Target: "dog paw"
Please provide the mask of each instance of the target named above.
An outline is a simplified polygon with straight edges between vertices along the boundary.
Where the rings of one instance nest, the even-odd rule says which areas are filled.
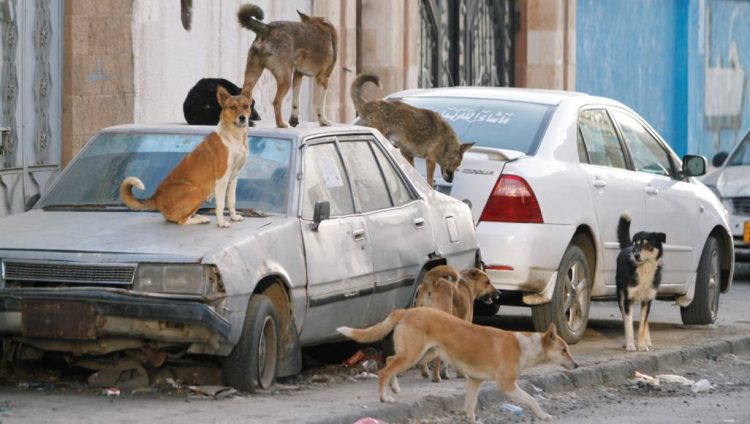
[[[541,420],[547,421],[552,419],[554,417],[549,414],[544,413],[540,413],[537,417]]]
[[[289,125],[290,125],[293,127],[295,127],[299,125],[299,121],[298,117],[294,116],[292,116],[289,121]]]
[[[325,118],[321,118],[319,121],[319,124],[322,126],[332,126],[331,121]]]
[[[288,125],[286,123],[282,122],[277,122],[277,127],[280,128],[288,128]]]
[[[648,351],[650,350],[648,346],[644,344],[645,345],[639,345],[637,348],[638,351],[644,351],[642,352]]]
[[[386,394],[382,396],[381,397],[381,402],[388,403],[393,403],[395,399],[391,396]]]
[[[217,222],[217,226],[220,228],[227,228],[231,225],[226,221],[222,220]]]
[[[633,344],[627,344],[626,348],[625,349],[630,352],[636,351],[635,345]]]
[[[238,214],[233,214],[235,215],[230,215],[231,222],[232,221],[237,222],[245,220],[243,219],[245,218]]]

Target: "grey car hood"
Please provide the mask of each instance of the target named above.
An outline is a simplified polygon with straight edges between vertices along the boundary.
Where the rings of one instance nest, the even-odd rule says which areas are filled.
[[[252,237],[255,231],[285,217],[247,218],[242,222],[235,222],[228,228],[217,228],[213,215],[211,224],[182,226],[166,222],[160,214],[148,212],[97,212],[34,210],[0,220],[0,257],[3,250],[24,251],[115,254],[135,257],[148,256],[156,260],[200,262],[205,256],[219,252],[234,244]]]
[[[723,197],[750,197],[750,166],[730,166],[723,169],[717,179],[716,186]]]

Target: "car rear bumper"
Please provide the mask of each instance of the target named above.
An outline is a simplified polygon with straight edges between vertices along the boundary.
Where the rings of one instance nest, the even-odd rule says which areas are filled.
[[[218,346],[219,342],[227,340],[231,325],[209,305],[192,300],[156,298],[147,296],[115,293],[103,290],[70,290],[8,289],[0,291],[0,333],[22,339],[40,347],[56,347],[49,350],[85,350],[103,349],[101,340],[113,338],[150,340],[167,343],[194,343]],[[68,344],[72,349],[61,348]]]
[[[557,271],[564,252],[572,237],[573,227],[568,225],[503,223],[489,222],[479,222],[476,233],[486,271],[495,287],[501,290],[513,290],[531,293],[540,293],[544,291]]]

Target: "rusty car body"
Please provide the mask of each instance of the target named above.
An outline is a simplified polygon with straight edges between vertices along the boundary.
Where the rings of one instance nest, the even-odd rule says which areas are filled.
[[[246,219],[224,230],[212,224],[183,226],[167,223],[158,212],[134,212],[121,205],[116,189],[125,176],[136,175],[144,181],[147,190],[135,196],[147,197],[176,162],[214,127],[175,125],[127,125],[107,128],[97,133],[51,185],[46,193],[29,211],[0,220],[0,333],[6,352],[64,352],[75,355],[98,355],[126,351],[160,350],[183,354],[208,354],[222,359],[227,383],[246,391],[269,387],[277,376],[293,375],[301,370],[301,347],[339,340],[336,326],[358,327],[379,322],[394,308],[409,306],[422,274],[435,265],[445,263],[461,268],[477,265],[479,253],[470,211],[466,204],[432,190],[376,130],[351,125],[303,126],[292,129],[254,128],[249,133],[249,158],[242,172],[237,189],[237,207]]]

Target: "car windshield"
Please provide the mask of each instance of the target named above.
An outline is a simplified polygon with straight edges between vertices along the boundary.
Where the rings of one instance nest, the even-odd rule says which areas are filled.
[[[727,163],[727,166],[735,166],[750,165],[750,137],[746,136],[741,143],[737,148],[732,154]]]
[[[521,152],[530,155],[535,153],[538,143],[546,128],[553,106],[541,104],[493,99],[424,97],[409,97],[399,99],[416,107],[428,109],[438,112],[451,126],[463,142],[473,142],[483,147],[507,149]]]
[[[152,195],[160,183],[182,158],[187,153],[191,151],[201,142],[205,135],[197,134],[133,133],[103,132],[96,136],[65,171],[40,204],[41,207],[78,207],[85,208],[124,207],[119,196],[119,186],[125,177],[134,176],[142,180],[147,190],[143,191],[133,188],[136,198],[146,198]],[[289,188],[289,172],[293,140],[277,138],[250,136],[249,141],[249,157],[239,177],[237,189],[237,209],[253,209],[259,212],[282,213],[286,211]],[[202,206],[209,209],[215,205],[213,199]]]

